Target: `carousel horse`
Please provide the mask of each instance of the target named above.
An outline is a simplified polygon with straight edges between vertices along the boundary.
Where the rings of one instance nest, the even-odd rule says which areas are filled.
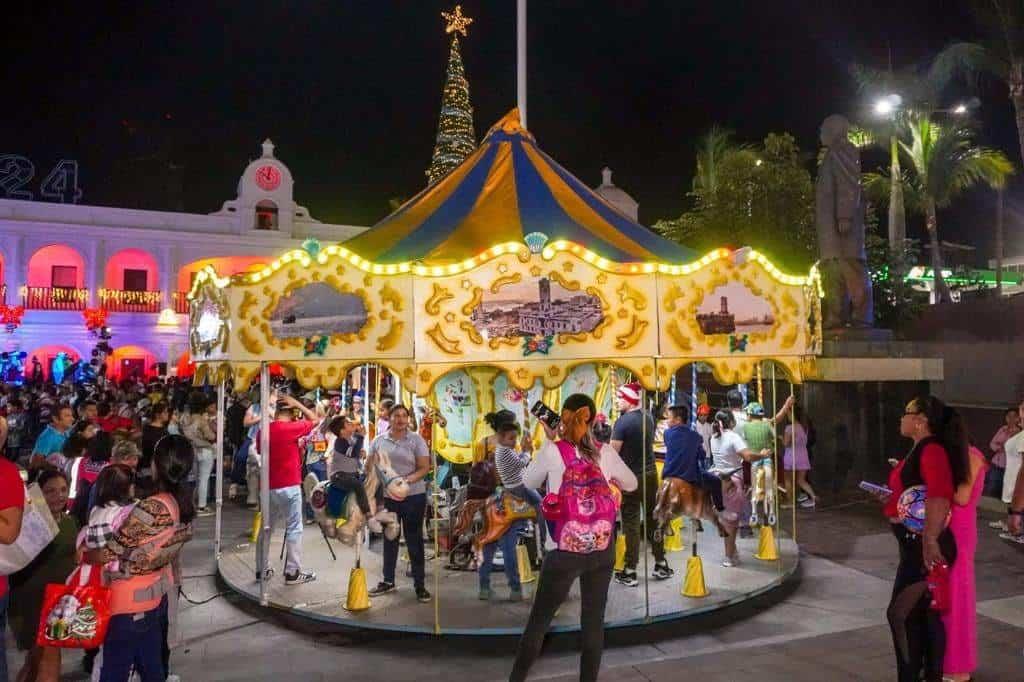
[[[767,525],[774,526],[776,522],[776,500],[774,466],[770,458],[762,461],[754,466],[753,478],[751,492],[751,503],[752,513],[748,523],[752,526],[760,525],[759,506],[763,509],[763,517]]]
[[[667,477],[661,483],[656,498],[656,504],[652,514],[656,523],[655,539],[660,540],[673,533],[671,523],[674,519],[683,516],[688,517],[698,525],[701,519],[708,520],[715,525],[721,537],[725,537],[727,533],[712,502],[710,491],[677,477]]]
[[[450,561],[453,568],[466,569],[472,560],[474,554],[482,550],[483,546],[497,541],[507,532],[515,521],[536,518],[534,508],[528,503],[499,488],[496,492],[485,499],[464,499],[459,506],[452,528],[452,537],[460,539],[452,549]],[[472,531],[474,521],[479,516],[481,523],[469,541],[461,541],[462,536]]]
[[[314,519],[327,537],[335,538],[348,545],[354,545],[358,534],[365,524],[374,533],[383,533],[387,539],[394,540],[399,536],[401,526],[396,514],[379,507],[375,514],[367,518],[361,512],[355,495],[332,487],[329,480],[320,482],[313,473],[306,475],[303,485],[306,497],[314,512]],[[373,501],[379,488],[383,487],[389,497],[398,501],[408,496],[409,486],[405,479],[396,473],[387,454],[383,452],[378,452],[367,458],[365,489],[369,500]]]

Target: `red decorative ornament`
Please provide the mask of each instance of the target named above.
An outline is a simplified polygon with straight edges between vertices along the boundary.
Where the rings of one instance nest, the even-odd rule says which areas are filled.
[[[107,321],[108,313],[104,308],[87,308],[83,311],[83,315],[87,329],[94,332],[105,326]]]
[[[24,306],[12,306],[4,304],[0,304],[0,320],[4,325],[7,333],[13,333],[21,323],[21,320],[24,314]]]

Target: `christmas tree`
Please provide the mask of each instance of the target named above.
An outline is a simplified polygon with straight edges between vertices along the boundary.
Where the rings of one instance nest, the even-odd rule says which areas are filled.
[[[461,14],[461,6],[456,6],[453,13],[442,12],[442,16],[447,23],[446,33],[454,34],[452,40],[443,97],[437,137],[430,167],[426,172],[429,184],[433,184],[444,177],[464,161],[474,150],[476,146],[472,109],[470,102],[468,85],[460,52],[458,33],[467,36],[466,28],[473,20]]]

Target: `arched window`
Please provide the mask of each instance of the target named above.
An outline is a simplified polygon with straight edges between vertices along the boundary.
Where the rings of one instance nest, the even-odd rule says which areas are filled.
[[[256,204],[255,215],[255,229],[260,230],[278,230],[278,207],[273,201],[267,200],[262,200]]]

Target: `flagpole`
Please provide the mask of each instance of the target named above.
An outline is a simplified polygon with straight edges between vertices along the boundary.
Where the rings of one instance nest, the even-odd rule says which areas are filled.
[[[517,104],[521,126],[527,129],[526,75],[526,0],[517,0]]]

